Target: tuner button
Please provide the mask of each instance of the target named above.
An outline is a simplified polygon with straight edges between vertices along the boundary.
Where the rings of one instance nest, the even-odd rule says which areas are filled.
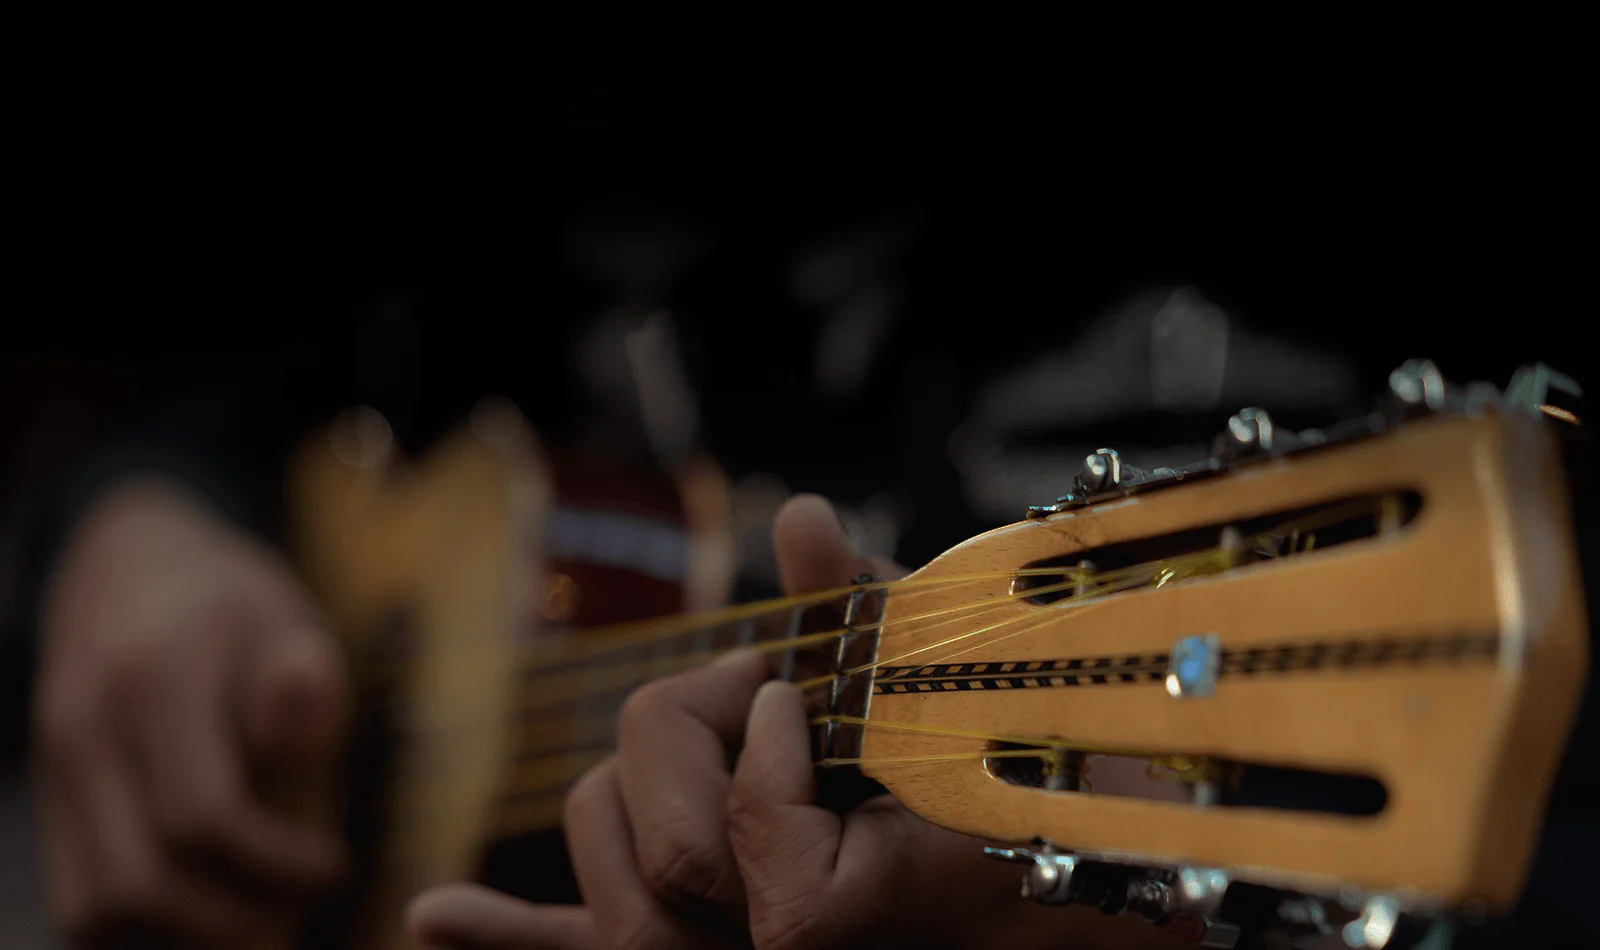
[[[1169,916],[1173,908],[1173,896],[1170,888],[1165,882],[1152,878],[1134,879],[1130,882],[1127,897],[1127,910],[1151,922],[1158,922]]]
[[[1245,457],[1276,450],[1278,440],[1274,425],[1268,413],[1263,409],[1252,407],[1242,410],[1230,418],[1224,430],[1216,439],[1213,448],[1213,454],[1222,462],[1232,462]]]
[[[1022,882],[1021,895],[1045,904],[1064,904],[1070,902],[1074,874],[1078,861],[1076,856],[1059,852],[1045,844],[1041,850],[1036,851],[1026,848],[1003,848],[985,847],[982,852],[989,857],[1006,862],[1029,865]]]
[[[1503,400],[1505,407],[1525,410],[1531,413],[1540,413],[1570,424],[1578,424],[1580,420],[1576,409],[1583,396],[1582,388],[1572,379],[1541,363],[1520,367],[1509,384]]]
[[[1107,448],[1101,448],[1085,458],[1078,479],[1079,485],[1087,495],[1116,488],[1123,481],[1122,464],[1117,451]]]
[[[1407,361],[1390,373],[1388,385],[1393,396],[1406,406],[1431,411],[1437,411],[1445,408],[1446,388],[1444,379],[1439,369],[1431,360],[1413,359]]]
[[[1179,870],[1176,885],[1177,905],[1182,912],[1208,917],[1217,913],[1231,883],[1228,875],[1222,870],[1214,868],[1184,867]]]
[[[1036,855],[1034,865],[1029,868],[1023,887],[1024,894],[1041,903],[1050,904],[1064,904],[1070,902],[1074,872],[1078,861],[1074,856],[1061,854]]]
[[[1393,897],[1381,894],[1370,897],[1362,908],[1361,916],[1345,925],[1341,934],[1346,945],[1352,948],[1367,948],[1379,950],[1387,946],[1399,922],[1400,910],[1398,903]]]

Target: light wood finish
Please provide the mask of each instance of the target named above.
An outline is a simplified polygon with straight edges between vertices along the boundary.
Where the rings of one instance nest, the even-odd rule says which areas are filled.
[[[1042,607],[1007,597],[1007,581],[892,592],[879,654],[884,659],[952,637],[958,626],[893,621],[965,602],[992,601],[996,609],[968,629],[1010,618],[1055,616],[1025,632],[988,644],[975,640],[926,652],[901,663],[932,662],[958,653],[960,663],[1166,653],[1183,635],[1217,632],[1225,649],[1391,634],[1503,630],[1500,661],[1296,672],[1224,678],[1209,699],[1173,699],[1160,683],[875,695],[870,718],[1000,734],[1048,735],[1096,745],[1212,755],[1233,760],[1370,774],[1387,784],[1386,811],[1370,818],[1184,804],[1022,788],[995,780],[978,761],[877,764],[864,769],[934,824],[991,839],[1024,842],[1041,837],[1068,849],[1230,869],[1239,877],[1314,891],[1347,883],[1451,902],[1479,899],[1499,908],[1514,900],[1523,882],[1553,773],[1582,688],[1587,629],[1565,491],[1552,442],[1533,419],[1508,416],[1488,419],[1442,418],[1417,422],[1383,437],[1249,467],[1240,472],[995,530],[951,550],[915,574],[919,577],[1001,570],[1122,541],[1270,514],[1374,492],[1415,489],[1424,495],[1423,510],[1404,531],[1153,590],[1125,592],[1079,607]],[[978,751],[982,741],[867,729],[862,754],[866,759]]]
[[[474,876],[480,848],[489,836],[512,740],[518,632],[530,622],[539,533],[549,491],[532,435],[509,408],[489,403],[475,413],[472,426],[454,435],[415,467],[402,465],[387,442],[375,435],[372,417],[352,417],[307,443],[292,471],[289,485],[297,553],[303,571],[344,640],[360,704],[382,689],[402,712],[403,736],[392,762],[388,819],[375,858],[377,873],[358,910],[357,950],[391,950],[412,945],[402,932],[404,904],[423,887]],[[403,649],[385,659],[390,620],[405,616]],[[350,452],[350,439],[365,440],[367,451]]]

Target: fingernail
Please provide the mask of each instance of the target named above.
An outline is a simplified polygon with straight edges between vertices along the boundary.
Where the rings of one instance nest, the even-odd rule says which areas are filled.
[[[724,654],[715,660],[711,665],[719,667],[728,666],[737,666],[751,662],[751,657],[759,655],[759,651],[748,647],[738,647]]]
[[[754,709],[777,702],[787,702],[787,693],[798,692],[792,684],[781,680],[773,680],[765,683],[757,690],[752,705]]]

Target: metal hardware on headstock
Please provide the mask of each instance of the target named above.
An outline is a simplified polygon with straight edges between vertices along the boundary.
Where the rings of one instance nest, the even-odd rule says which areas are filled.
[[[1109,914],[1134,914],[1205,947],[1329,945],[1390,950],[1445,948],[1471,908],[1424,902],[1398,893],[1359,893],[1333,885],[1315,892],[1272,888],[1241,872],[1242,881],[1217,868],[1148,866],[1144,861],[1096,851],[1072,853],[1037,838],[1033,847],[984,848],[986,856],[1027,866],[1022,894],[1044,904],[1086,904]],[[1518,368],[1504,392],[1485,382],[1452,386],[1432,361],[1411,359],[1389,374],[1387,388],[1371,413],[1327,428],[1293,432],[1280,427],[1262,408],[1245,408],[1230,418],[1213,443],[1210,457],[1187,466],[1143,471],[1125,463],[1114,449],[1103,448],[1086,458],[1069,491],[1051,504],[1028,509],[1029,519],[1047,517],[1190,481],[1222,475],[1256,463],[1380,435],[1416,419],[1442,415],[1524,414],[1558,421],[1563,438],[1585,439],[1576,405],[1583,392],[1573,380],[1538,363]],[[1214,691],[1221,648],[1216,634],[1198,633],[1179,638],[1166,657],[1165,691],[1175,699],[1203,699]],[[1208,781],[1196,782],[1194,805],[1216,805],[1217,789]],[[1377,530],[1385,534],[1397,527],[1385,519]]]
[[[1162,868],[1089,860],[1041,841],[1031,848],[984,848],[986,857],[1027,866],[1021,894],[1045,905],[1078,904],[1093,907],[1108,915],[1131,914],[1206,948],[1235,948],[1248,932],[1253,940],[1275,938],[1283,946],[1300,946],[1306,939],[1338,939],[1355,950],[1420,950],[1447,935],[1451,925],[1408,913],[1405,903],[1395,895],[1346,892],[1335,898],[1322,898],[1234,881],[1221,869],[1196,867]]]
[[[1050,505],[1030,506],[1025,517],[1034,519],[1225,472],[1257,458],[1272,458],[1380,434],[1410,419],[1437,413],[1458,413],[1475,417],[1486,412],[1525,411],[1577,425],[1579,418],[1569,407],[1558,404],[1582,397],[1582,390],[1572,379],[1539,363],[1518,368],[1504,393],[1491,384],[1479,381],[1462,386],[1449,385],[1434,362],[1413,358],[1390,373],[1387,388],[1373,413],[1326,428],[1294,432],[1276,425],[1264,409],[1249,407],[1232,416],[1213,442],[1211,457],[1179,468],[1163,467],[1148,471],[1126,464],[1114,449],[1102,448],[1086,458],[1068,491]]]

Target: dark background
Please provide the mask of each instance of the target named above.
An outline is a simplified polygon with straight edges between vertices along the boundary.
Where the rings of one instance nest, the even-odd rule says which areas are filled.
[[[1428,355],[1453,379],[1504,382],[1518,365],[1542,359],[1594,387],[1592,244],[1582,176],[1568,177],[1589,107],[1591,20],[1568,14],[1534,36],[1428,33],[1200,22],[1111,26],[1066,18],[880,18],[788,12],[765,19],[561,11],[493,21],[396,5],[259,3],[210,5],[18,26],[8,60],[4,347],[0,351],[0,442],[8,533],[26,532],[31,502],[131,405],[204,391],[232,404],[244,422],[226,448],[237,457],[269,456],[300,428],[358,400],[379,405],[419,452],[489,392],[518,397],[548,440],[577,441],[602,411],[573,351],[584,326],[618,300],[644,300],[673,314],[699,399],[705,446],[735,478],[762,474],[854,504],[888,490],[913,512],[892,553],[913,567],[998,519],[973,508],[950,444],[987,387],[1053,354],[1085,347],[1085,334],[1140,294],[1189,287],[1226,313],[1231,327],[1337,363],[1364,399],[1402,359]],[[1204,441],[1238,405],[1215,404],[1173,414],[1142,407],[1006,435],[1012,443],[1154,446]],[[818,389],[818,347],[831,317],[862,287],[891,288],[892,315],[858,386],[840,394]],[[796,273],[817,250],[845,261],[835,298],[806,297]],[[26,662],[21,618],[8,615],[9,724],[20,725]],[[1331,421],[1349,405],[1293,409],[1295,424]],[[399,300],[411,330],[386,334],[381,316]],[[19,602],[13,548],[0,606]]]

